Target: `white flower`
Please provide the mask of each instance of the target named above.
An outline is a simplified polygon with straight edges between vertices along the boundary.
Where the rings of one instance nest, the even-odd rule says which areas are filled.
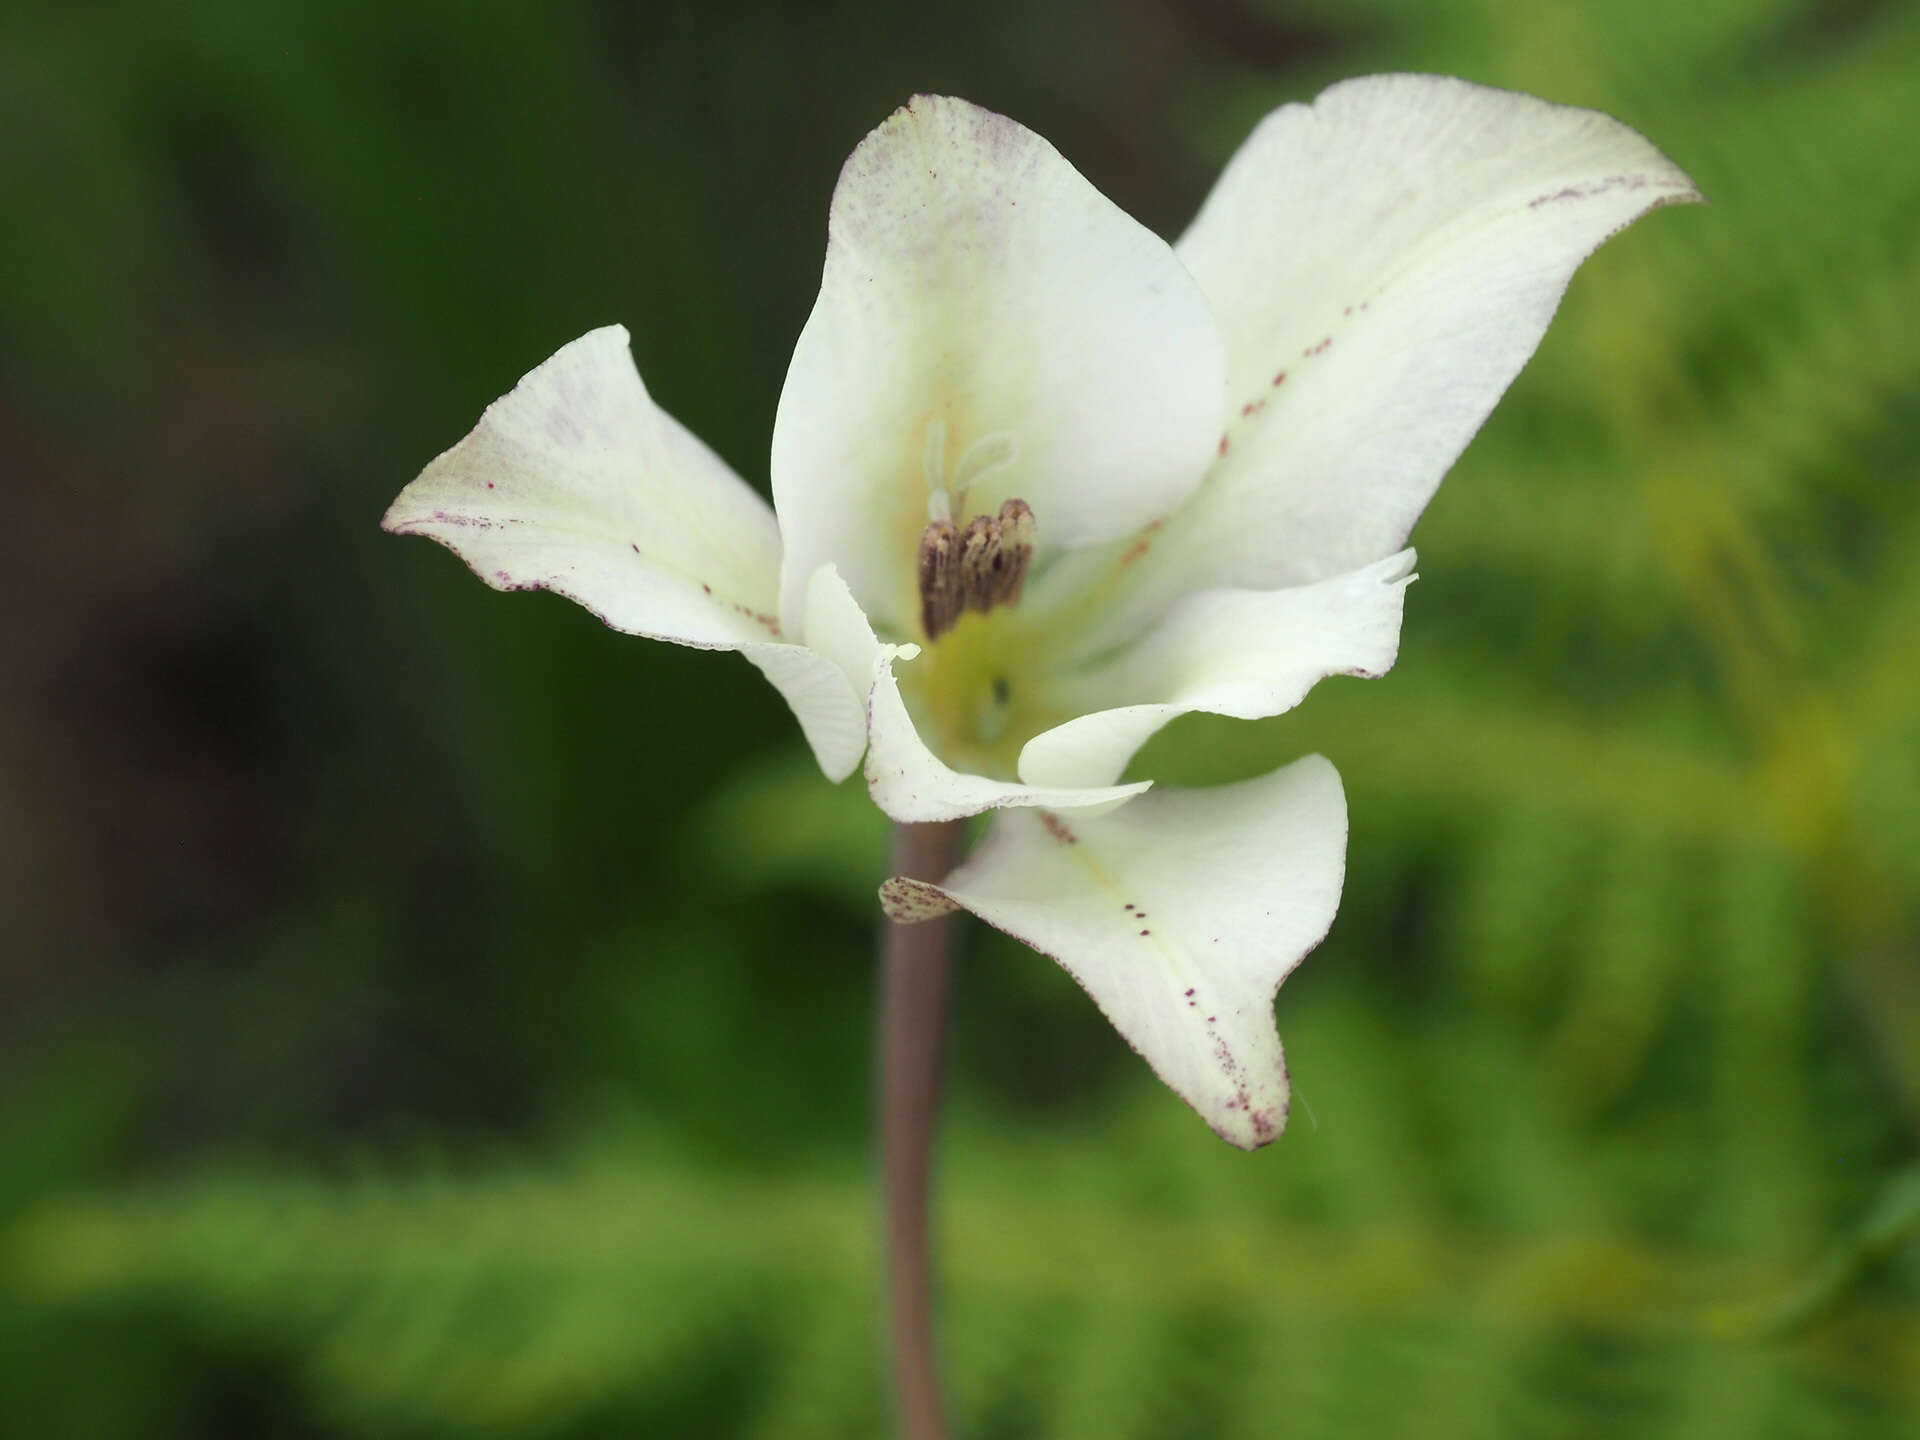
[[[772,508],[646,395],[618,326],[587,334],[531,373],[401,494],[383,523],[446,543],[495,589],[555,589],[623,632],[746,655],[785,695],[826,775],[840,780],[861,761],[873,799],[896,821],[925,823],[1001,809],[987,838],[942,884],[889,880],[882,897],[896,919],[964,908],[1060,961],[1167,1083],[1234,1145],[1263,1145],[1283,1127],[1290,1089],[1271,1007],[1279,982],[1330,927],[1342,885],[1347,817],[1337,774],[1317,755],[1245,784],[1191,792],[1117,783],[1140,744],[1175,715],[1197,710],[1250,718],[1286,711],[1326,674],[1382,675],[1396,656],[1411,527],[1449,467],[1536,346],[1576,266],[1601,241],[1656,205],[1699,198],[1687,178],[1637,134],[1604,116],[1443,78],[1391,75],[1349,82],[1271,114],[1237,153],[1187,233],[1171,248],[1116,209],[1035,133],[960,100],[920,97],[887,119],[849,157],[832,200],[822,292],[797,345],[773,429]]]

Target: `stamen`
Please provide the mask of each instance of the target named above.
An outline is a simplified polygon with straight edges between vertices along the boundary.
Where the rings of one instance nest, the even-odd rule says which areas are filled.
[[[953,500],[958,503],[975,484],[990,473],[1012,463],[1016,457],[1016,448],[1012,433],[1005,431],[996,431],[980,436],[970,444],[957,463],[951,489]]]
[[[961,542],[960,571],[961,585],[966,608],[983,613],[994,607],[998,597],[998,581],[1005,564],[999,527],[996,521],[985,516],[976,516],[968,525]]]
[[[1024,500],[1013,498],[1004,502],[999,511],[998,519],[1006,565],[1000,581],[998,603],[1010,605],[1017,603],[1022,593],[1033,555],[1036,535],[1036,522],[1032,509]]]
[[[923,630],[930,643],[956,622],[964,607],[960,560],[961,548],[958,532],[949,520],[936,519],[927,526],[920,540],[917,563]],[[935,492],[944,500],[944,492]]]
[[[923,478],[928,491],[928,517],[930,522],[949,522],[952,517],[951,499],[945,481],[945,454],[948,431],[945,419],[936,415],[927,421],[923,439]]]
[[[923,629],[930,642],[955,625],[963,611],[987,612],[1019,600],[1033,555],[1036,525],[1031,507],[1017,498],[1003,503],[997,517],[975,516],[962,533],[947,519],[935,518],[922,533],[917,558]]]

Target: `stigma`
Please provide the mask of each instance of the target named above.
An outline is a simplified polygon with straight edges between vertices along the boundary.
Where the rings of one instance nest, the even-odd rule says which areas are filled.
[[[1019,601],[1034,551],[1035,521],[1032,509],[1023,499],[1008,499],[995,516],[977,515],[962,530],[946,518],[934,518],[923,532],[918,546],[917,567],[923,629],[928,643],[952,628],[967,610],[982,613]]]

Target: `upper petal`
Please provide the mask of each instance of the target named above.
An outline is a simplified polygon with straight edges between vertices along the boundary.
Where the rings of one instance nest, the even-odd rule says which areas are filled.
[[[1211,301],[1229,349],[1231,403],[1225,451],[1197,498],[1154,539],[1114,627],[1136,627],[1175,594],[1201,583],[1264,587],[1309,581],[1367,564],[1399,549],[1443,476],[1538,344],[1576,268],[1601,242],[1653,207],[1700,198],[1688,177],[1636,132],[1604,115],[1442,77],[1391,75],[1349,81],[1268,116],[1233,158],[1177,250]]]
[[[974,854],[940,885],[891,880],[882,899],[895,919],[914,921],[955,903],[1062,963],[1157,1074],[1226,1140],[1249,1150],[1275,1139],[1286,1120],[1290,1086],[1271,1006],[1280,982],[1331,926],[1343,883],[1347,821],[1339,778],[1328,761],[1315,755],[1259,779],[1205,790],[1156,790],[1105,816],[1079,816],[1015,810],[1001,815]]]
[[[567,344],[488,409],[475,429],[404,489],[382,520],[389,532],[426,535],[453,550],[490,586],[503,590],[546,588],[568,596],[617,630],[702,648],[741,650],[777,686],[795,713],[823,769],[836,781],[852,771],[865,747],[864,702],[832,662],[784,639],[775,615],[781,544],[770,507],[708,448],[651,401],[630,357],[625,329],[613,325]]]
[[[1148,633],[1086,672],[1062,678],[1058,689],[1066,708],[1087,712],[1032,738],[1021,752],[1021,778],[1038,785],[1104,785],[1120,777],[1138,747],[1179,714],[1202,711],[1249,719],[1278,714],[1299,703],[1318,680],[1337,673],[1376,678],[1390,669],[1397,655],[1405,588],[1412,578],[1413,552],[1406,551],[1358,571],[1305,586],[1269,591],[1210,589],[1185,595]]]
[[[928,517],[928,480],[986,466],[958,518],[992,511],[1013,495],[1034,507],[1041,548],[1084,545],[1124,534],[1177,506],[1194,489],[1218,440],[1225,401],[1223,348],[1205,300],[1169,247],[1106,200],[1043,139],[1008,119],[958,100],[919,96],[868,136],[845,164],[833,198],[821,294],[797,345],[776,419],[772,455],[773,493],[787,547],[780,613],[791,623],[802,612],[807,582],[821,563],[836,562],[865,610],[885,631],[918,634],[914,555]]]

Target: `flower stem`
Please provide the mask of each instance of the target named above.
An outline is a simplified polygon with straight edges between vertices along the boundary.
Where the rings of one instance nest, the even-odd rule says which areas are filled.
[[[945,1430],[933,1344],[928,1208],[933,1140],[937,1115],[953,915],[909,925],[883,921],[880,969],[879,1094],[890,1347],[900,1431],[905,1440],[944,1440]],[[956,862],[965,822],[896,825],[892,873],[909,878],[939,882]]]

